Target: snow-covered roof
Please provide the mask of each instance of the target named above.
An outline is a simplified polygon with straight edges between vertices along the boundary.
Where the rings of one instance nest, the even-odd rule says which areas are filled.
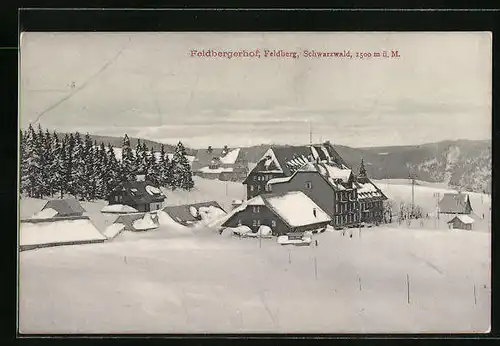
[[[328,164],[324,164],[320,166],[323,166],[327,171],[329,176],[334,179],[341,179],[343,183],[347,183],[349,178],[351,174],[351,170],[349,169],[342,169]]]
[[[358,190],[358,198],[361,202],[362,201],[366,199],[373,198],[383,197],[383,195],[381,191],[371,182],[367,182],[363,183],[358,182],[359,187]]]
[[[260,206],[265,205],[264,200],[263,200],[261,195],[259,195],[247,201],[247,205],[258,206]]]
[[[290,177],[283,177],[270,179],[267,183],[268,184],[273,185],[271,184],[282,183],[290,181],[293,176],[288,176]]]
[[[212,169],[207,166],[200,168],[198,171],[202,173],[214,173],[214,174],[226,172],[233,172],[233,167],[221,167],[214,169]]]
[[[138,212],[138,210],[132,207],[127,205],[117,204],[111,204],[113,205],[108,205],[103,207],[100,212],[107,213],[131,213]]]
[[[226,164],[234,164],[236,161],[238,157],[240,150],[240,148],[237,148],[230,151],[225,155],[220,157],[220,159],[221,163]]]
[[[66,219],[60,220],[51,219],[50,221],[37,223],[25,222],[21,222],[20,227],[20,246],[31,245],[40,245],[57,244],[75,242],[82,242],[102,240],[106,240],[106,237],[101,233],[98,230],[88,218],[83,219],[67,220]]]
[[[457,218],[462,222],[465,224],[471,224],[475,222],[475,220],[469,216],[467,215],[457,215],[456,218]],[[453,221],[452,219],[449,223]]]
[[[292,227],[296,227],[325,222],[330,222],[331,220],[327,213],[318,206],[307,196],[303,192],[297,191],[293,191],[282,195],[274,196],[265,196],[266,200],[270,207],[285,221]]]

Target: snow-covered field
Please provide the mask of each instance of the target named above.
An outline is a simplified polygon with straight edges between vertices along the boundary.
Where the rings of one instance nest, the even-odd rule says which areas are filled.
[[[344,236],[339,232],[326,232],[313,237],[320,245],[308,247],[282,246],[273,239],[238,238],[222,236],[212,230],[200,227],[187,231],[182,227],[171,227],[171,219],[160,214],[158,228],[145,232],[123,232],[107,243],[38,249],[20,253],[20,294],[19,311],[20,331],[26,333],[103,333],[280,332],[298,333],[313,332],[339,333],[400,332],[486,332],[490,323],[490,292],[491,236],[486,223],[475,225],[474,231],[450,230],[432,227],[433,218],[422,227],[418,224],[369,228],[348,230]],[[167,192],[167,202],[173,205],[188,202],[215,200],[225,207],[234,199],[244,199],[244,184],[223,182],[196,178],[196,190],[189,193],[182,191]],[[411,186],[402,184],[380,184],[381,189],[391,198],[411,201]],[[432,195],[437,189],[418,185],[415,189],[415,202],[423,207],[436,205]],[[43,206],[43,201],[23,199],[21,203],[21,215],[31,216]],[[489,209],[489,201],[477,194],[471,194],[472,207],[476,210]],[[89,213],[99,213],[105,202],[82,203]]]

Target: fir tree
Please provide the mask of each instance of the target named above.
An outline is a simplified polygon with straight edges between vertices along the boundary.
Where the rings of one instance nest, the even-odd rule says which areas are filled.
[[[108,179],[109,174],[107,164],[107,160],[106,149],[104,144],[101,140],[99,147],[96,146],[97,153],[96,162],[96,168],[97,166],[96,173],[96,198],[101,199],[106,199],[107,197],[106,182]]]
[[[68,191],[67,177],[68,165],[68,160],[67,155],[68,153],[67,148],[69,137],[66,135],[61,142],[59,146],[59,153],[57,161],[58,161],[57,172],[58,178],[56,182],[56,187],[59,194],[60,198],[64,198],[64,194]]]
[[[99,154],[99,149],[95,140],[93,143],[89,137],[89,143],[86,145],[90,145],[88,151],[90,155],[87,159],[87,173],[89,177],[88,186],[87,196],[89,200],[96,200],[98,191],[97,187],[99,180],[100,175],[99,168],[100,161]]]
[[[144,165],[144,157],[146,153],[143,149],[143,146],[140,140],[138,138],[137,143],[135,149],[135,158],[134,165],[136,173],[137,174],[145,174]]]
[[[160,179],[161,171],[159,161],[153,150],[153,146],[150,151],[148,166],[147,176],[148,180],[152,182],[155,186],[160,186]]]
[[[122,149],[122,153],[120,181],[121,183],[130,182],[135,180],[135,176],[136,174],[134,166],[134,156],[132,150],[130,146],[130,142],[129,138],[126,133],[123,140]]]
[[[28,182],[27,165],[26,146],[25,141],[27,134],[20,129],[20,134],[19,141],[20,145],[19,166],[19,190],[21,194],[26,193],[27,191]]]
[[[54,131],[51,137],[46,133],[48,135],[50,143],[50,152],[48,156],[48,169],[49,174],[48,179],[50,196],[53,197],[55,192],[59,191],[57,187],[61,179],[60,161],[61,153],[61,148],[60,144],[59,139],[55,131]]]
[[[366,178],[367,176],[366,170],[365,168],[363,159],[361,159],[361,162],[359,170],[358,177],[362,178]]]
[[[177,146],[174,154],[172,160],[172,189],[180,188],[182,189],[189,190],[194,187],[194,182],[192,178],[192,173],[191,168],[189,162],[186,157],[185,148],[180,141]]]
[[[64,183],[66,192],[71,195],[76,196],[77,190],[75,176],[76,178],[74,159],[75,137],[72,132],[68,135],[66,134],[64,139],[65,145],[65,161],[64,166],[65,176]]]
[[[80,133],[77,131],[74,136],[74,141],[72,155],[72,172],[73,193],[75,197],[81,200],[85,199],[85,158],[85,154],[84,145]]]
[[[142,156],[141,158],[140,165],[138,169],[139,174],[143,174],[147,177],[149,170],[150,172],[150,167],[151,159],[150,157],[152,153],[148,151],[148,149],[145,142],[143,142],[141,148],[141,152]]]
[[[38,191],[37,187],[37,183],[39,180],[38,176],[40,172],[39,168],[37,165],[39,160],[37,159],[38,152],[36,148],[37,137],[36,133],[31,124],[30,124],[27,131],[26,135],[24,137],[24,143],[26,159],[25,175],[24,185],[24,189],[28,194],[29,197],[37,197]]]
[[[122,166],[118,161],[115,154],[114,150],[111,144],[108,144],[106,155],[106,165],[108,174],[105,186],[105,190],[109,193],[118,186],[123,183],[122,177],[125,175],[121,172]]]
[[[47,148],[46,143],[46,138],[44,134],[40,124],[39,123],[37,132],[34,143],[35,143],[35,148],[34,150],[35,154],[34,158],[36,163],[36,166],[38,171],[36,175],[35,196],[38,198],[42,198],[48,194],[48,176],[46,171],[47,165],[47,156],[46,152]]]
[[[171,178],[171,164],[168,155],[165,151],[165,147],[162,143],[161,148],[159,162],[158,161],[159,167],[159,185],[162,186],[166,187],[170,186]]]

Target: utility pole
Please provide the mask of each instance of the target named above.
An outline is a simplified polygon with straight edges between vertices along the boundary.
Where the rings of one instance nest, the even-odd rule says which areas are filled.
[[[311,121],[309,121],[309,141],[312,146],[312,128]]]
[[[412,198],[411,213],[411,217],[415,216],[414,215],[414,193],[415,177],[414,173],[410,172],[409,174],[410,180],[411,178],[412,190]]]

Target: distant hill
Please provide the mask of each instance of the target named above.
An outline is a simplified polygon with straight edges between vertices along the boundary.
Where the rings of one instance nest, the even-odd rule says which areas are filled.
[[[338,152],[356,173],[363,157],[368,175],[374,179],[408,179],[410,171],[414,173],[418,180],[443,183],[452,188],[462,188],[466,190],[480,192],[485,191],[491,194],[491,140],[458,140],[454,141],[445,141],[420,145],[358,148],[354,148],[341,145],[333,145]],[[250,163],[256,163],[271,145],[259,145],[241,149]]]
[[[452,188],[461,188],[465,190],[480,192],[485,191],[491,194],[491,172],[492,168],[491,141],[487,140],[456,140],[418,145],[404,146],[373,147],[355,148],[334,144],[334,147],[356,173],[363,157],[368,175],[374,179],[408,179],[410,171],[414,173],[417,179],[422,181],[443,183]],[[271,145],[258,145],[249,147],[243,147],[242,152],[250,163],[256,163]],[[91,135],[92,141],[110,143],[115,147],[122,147],[122,137]],[[160,150],[161,143],[141,138],[150,149],[152,145],[155,151]],[[172,152],[176,149],[174,145],[164,144],[166,152]],[[191,156],[196,156],[197,149],[186,148],[187,154]],[[129,137],[133,148],[137,143],[137,138]]]
[[[123,137],[110,136],[98,135],[90,134],[91,139],[99,144],[102,140],[105,144],[110,143],[114,147],[121,148],[123,139]],[[161,143],[154,141],[140,138],[141,142],[145,142],[148,147],[149,148],[153,147],[153,151],[159,151],[161,148]],[[174,152],[176,147],[175,145],[168,144],[164,144],[165,150],[167,152]],[[132,149],[137,145],[138,138],[134,137],[129,137]],[[187,155],[194,156],[197,150],[185,147]],[[58,133],[58,137],[63,138],[66,133]],[[82,132],[82,136],[86,135]]]

